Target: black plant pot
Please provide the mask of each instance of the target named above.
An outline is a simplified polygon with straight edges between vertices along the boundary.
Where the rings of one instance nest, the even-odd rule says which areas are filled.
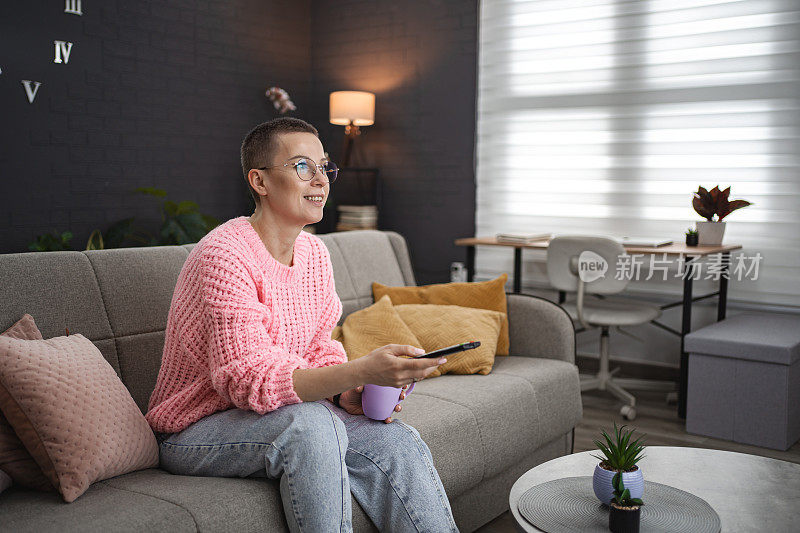
[[[613,504],[610,506],[609,519],[609,528],[612,533],[639,533],[640,529],[640,521],[641,509],[640,507],[633,510],[626,510],[617,508]]]
[[[686,237],[686,245],[689,246],[698,246],[698,234],[687,234]]]

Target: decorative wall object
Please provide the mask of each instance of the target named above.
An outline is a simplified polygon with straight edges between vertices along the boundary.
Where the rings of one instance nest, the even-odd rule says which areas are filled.
[[[54,56],[53,63],[58,64],[67,64],[69,60],[74,43],[62,40],[54,40]],[[27,80],[20,80],[23,86],[29,103],[33,104],[35,100],[42,83],[41,81]],[[65,0],[65,4],[64,13],[83,16],[81,0]],[[0,75],[2,71],[0,68]]]
[[[296,110],[296,106],[291,100],[287,92],[283,89],[279,87],[274,86],[267,89],[266,95],[274,105],[275,109],[279,111],[281,114],[285,114],[286,112]]]

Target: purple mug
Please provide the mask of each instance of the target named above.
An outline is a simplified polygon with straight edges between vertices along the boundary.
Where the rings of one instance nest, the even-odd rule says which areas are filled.
[[[369,384],[365,384],[362,396],[362,406],[365,416],[372,419],[382,421],[391,416],[394,412],[395,407],[400,403],[400,395],[403,389],[399,388]],[[415,384],[413,382],[406,392],[406,397],[413,391]]]

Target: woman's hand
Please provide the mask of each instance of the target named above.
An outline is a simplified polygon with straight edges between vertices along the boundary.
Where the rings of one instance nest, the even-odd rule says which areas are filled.
[[[342,393],[339,402],[341,407],[350,414],[357,415],[363,415],[362,400],[363,386],[361,386],[348,390]],[[404,389],[400,395],[400,401],[404,400],[406,396],[406,390]],[[399,404],[395,406],[394,412],[400,412],[403,407]],[[383,421],[387,423],[392,423],[392,418],[389,417]]]
[[[356,359],[351,363],[359,365],[361,382],[393,387],[400,387],[408,385],[425,377],[431,373],[440,365],[446,362],[446,358],[434,359],[423,358],[419,359],[411,359],[400,356],[413,356],[422,354],[425,350],[408,345],[390,344],[379,348],[360,358]]]

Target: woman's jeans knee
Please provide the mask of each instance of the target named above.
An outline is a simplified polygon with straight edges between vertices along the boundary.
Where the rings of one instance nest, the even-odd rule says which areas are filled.
[[[322,400],[288,405],[263,415],[250,411],[235,409],[215,413],[198,421],[181,432],[166,436],[160,444],[161,467],[169,472],[182,475],[233,477],[265,477],[279,479],[283,504],[290,531],[351,531],[351,493],[376,525],[383,531],[457,531],[448,502],[428,449],[416,430],[398,421],[388,424],[349,414]]]

